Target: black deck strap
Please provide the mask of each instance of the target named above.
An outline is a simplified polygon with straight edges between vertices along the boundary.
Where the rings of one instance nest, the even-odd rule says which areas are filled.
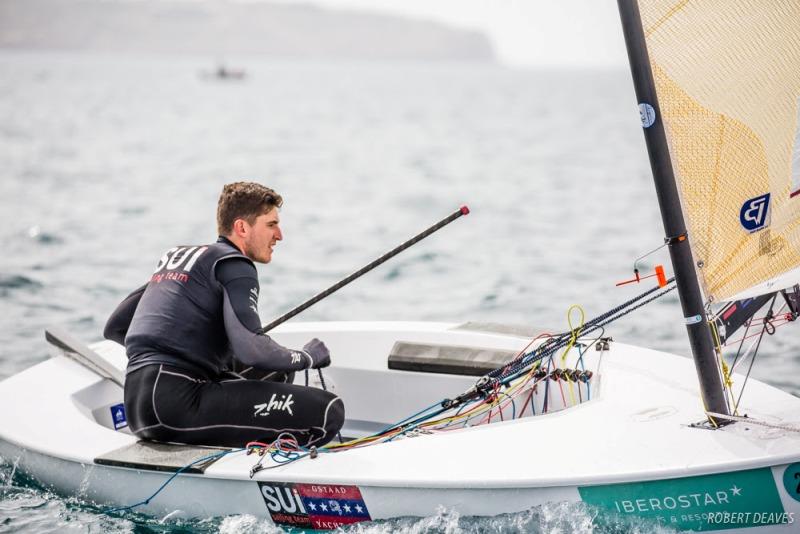
[[[482,376],[504,365],[515,358],[519,352],[487,348],[467,347],[447,345],[424,344],[399,341],[392,347],[388,360],[388,368],[395,370],[445,374],[476,376]]]
[[[108,452],[94,459],[94,464],[162,472],[175,472],[189,464],[202,458],[228,449],[209,447],[202,447],[187,445],[180,445],[147,441],[139,441],[133,444]],[[183,472],[201,474],[220,457],[216,457],[183,470]]]

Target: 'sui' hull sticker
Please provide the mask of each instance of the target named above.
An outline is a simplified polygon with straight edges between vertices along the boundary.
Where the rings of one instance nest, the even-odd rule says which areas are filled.
[[[318,530],[331,530],[345,525],[372,520],[358,486],[269,482],[258,482],[259,489],[272,518],[273,522],[277,525]]]
[[[750,470],[673,479],[583,487],[578,489],[583,501],[625,515],[637,516],[652,519],[672,528],[697,531],[730,529],[794,523],[797,519],[792,512],[785,512],[770,467]]]

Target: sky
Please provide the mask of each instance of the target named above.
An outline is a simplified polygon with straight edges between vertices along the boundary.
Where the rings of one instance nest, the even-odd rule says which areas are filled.
[[[627,67],[627,59],[615,0],[304,0],[304,2],[332,8],[363,9],[434,20],[453,26],[480,30],[490,38],[501,61],[509,66],[520,67],[542,66],[585,67]],[[270,0],[282,3],[297,3],[299,0]]]

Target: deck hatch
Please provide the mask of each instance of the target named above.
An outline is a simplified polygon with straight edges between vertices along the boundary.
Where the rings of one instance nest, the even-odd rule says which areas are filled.
[[[413,343],[397,341],[392,348],[388,360],[388,369],[431,373],[481,376],[510,362],[519,352],[484,348]]]

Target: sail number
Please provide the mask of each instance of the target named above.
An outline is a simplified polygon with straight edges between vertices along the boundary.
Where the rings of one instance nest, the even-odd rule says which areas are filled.
[[[797,501],[800,501],[800,462],[788,466],[784,472],[783,477],[784,488],[787,494]]]

